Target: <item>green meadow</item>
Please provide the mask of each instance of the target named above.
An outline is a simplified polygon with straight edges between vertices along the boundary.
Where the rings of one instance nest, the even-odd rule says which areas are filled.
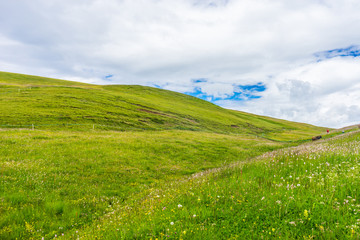
[[[19,238],[42,237],[40,236],[52,237],[75,228],[81,228],[99,219],[109,211],[108,206],[121,203],[129,199],[131,195],[135,195],[164,182],[176,180],[207,169],[224,166],[239,159],[246,160],[260,153],[279,148],[283,145],[264,140],[219,134],[178,131],[138,132],[117,132],[103,131],[86,133],[82,132],[63,132],[6,130],[0,132],[1,140],[0,144],[1,168],[1,200],[0,204],[1,214],[0,226],[2,229],[0,233],[3,237]],[[31,225],[32,232],[25,227]]]
[[[143,86],[103,86],[10,73],[0,72],[0,239],[220,239],[303,238],[307,239],[358,238],[357,223],[358,202],[357,197],[358,145],[360,138],[354,128],[349,128],[344,135],[338,130],[331,129],[331,134],[326,135],[324,128],[225,109],[200,99],[174,92]],[[325,139],[312,143],[310,137],[322,134]]]
[[[243,162],[184,178],[182,181],[166,183],[157,188],[147,189],[147,195],[123,205],[109,206],[110,212],[99,221],[80,232],[70,232],[68,238],[93,239],[255,239],[360,239],[360,203],[359,199],[360,179],[360,131],[338,138],[270,152],[249,161]]]

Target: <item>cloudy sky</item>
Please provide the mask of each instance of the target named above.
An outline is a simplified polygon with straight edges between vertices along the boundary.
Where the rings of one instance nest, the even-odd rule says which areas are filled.
[[[100,84],[137,84],[157,87],[189,94],[212,102],[222,107],[322,126],[337,127],[360,123],[360,1],[356,0],[131,0],[11,0],[0,0],[0,71],[23,73]]]

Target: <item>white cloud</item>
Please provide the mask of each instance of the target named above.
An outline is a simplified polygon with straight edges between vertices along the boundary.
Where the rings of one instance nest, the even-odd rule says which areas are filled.
[[[209,82],[202,84],[202,90],[214,96],[228,96],[234,89],[233,85],[244,85],[262,82],[268,86],[261,99],[253,99],[246,102],[218,102],[224,106],[321,125],[341,126],[357,120],[359,65],[358,58],[334,58],[316,62],[313,53],[360,44],[360,2],[353,0],[271,0],[106,0],[81,0],[77,1],[63,0],[19,0],[15,1],[0,1],[0,70],[41,75],[102,84],[107,83],[103,76],[114,75],[111,83],[128,84],[158,85],[168,89],[189,93],[195,85],[190,79],[207,78]],[[329,119],[329,113],[335,116]]]
[[[338,127],[358,123],[360,122],[359,115],[356,111],[360,105],[360,58],[346,57],[338,57],[318,62],[314,62],[292,69],[288,72],[284,72],[269,80],[267,91],[263,93],[263,98],[250,102],[246,103],[246,109],[251,112],[284,118],[301,122],[307,122],[318,125]]]

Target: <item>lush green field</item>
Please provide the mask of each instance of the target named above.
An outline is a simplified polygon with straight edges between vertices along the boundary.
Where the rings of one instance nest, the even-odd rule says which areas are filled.
[[[78,132],[15,130],[0,131],[0,172],[1,176],[0,203],[0,238],[20,238],[50,236],[88,225],[110,211],[109,206],[120,204],[134,194],[138,194],[165,181],[171,181],[208,169],[224,166],[235,161],[244,161],[264,152],[285,146],[283,144],[257,138],[231,135],[184,131],[128,132],[95,131],[86,133],[82,131]]]
[[[348,145],[356,146],[358,137],[317,144],[313,147],[326,145],[330,149],[340,149],[335,153],[326,152],[310,153],[306,148],[297,155],[286,151],[260,158],[255,157],[270,151],[298,145],[324,132],[324,128],[224,109],[205,101],[175,92],[140,86],[102,86],[17,74],[0,72],[0,239],[52,239],[56,237],[91,239],[157,239],[211,239],[276,237],[289,238],[320,236],[356,236],[356,229],[352,232],[341,225],[338,230],[331,228],[335,222],[334,211],[320,225],[314,216],[314,193],[331,191],[316,181],[306,182],[310,170],[316,175],[312,166],[321,167],[327,162],[333,166],[356,156],[351,152],[343,153]],[[347,172],[342,175],[336,171],[338,184],[348,184],[355,192],[358,186],[349,184]],[[330,212],[331,208],[324,200],[325,211]],[[339,131],[332,131],[327,138],[337,135]],[[346,213],[343,222],[350,221]],[[348,193],[353,199],[357,197]]]
[[[159,188],[146,190],[148,194],[141,199],[137,199],[127,205],[119,205],[109,206],[110,212],[95,224],[80,232],[69,232],[67,238],[80,237],[80,239],[238,239],[360,239],[360,202],[359,198],[360,182],[360,133],[358,132],[339,138],[268,153],[251,161],[215,170],[176,182],[165,184]]]

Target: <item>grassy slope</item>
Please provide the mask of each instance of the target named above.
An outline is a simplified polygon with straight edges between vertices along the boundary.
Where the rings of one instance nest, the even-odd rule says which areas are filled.
[[[186,95],[165,90],[140,86],[102,86],[17,74],[0,72],[0,124],[3,128],[9,125],[16,125],[29,128],[32,124],[41,129],[64,129],[64,127],[78,129],[90,129],[95,123],[97,128],[106,129],[134,130],[139,129],[180,129],[239,134],[247,133],[262,136],[274,137],[278,134],[280,139],[299,139],[299,134],[305,138],[323,131],[324,128],[249,114],[242,112],[224,109],[208,102]],[[292,131],[296,134],[283,134]]]
[[[307,139],[311,136],[319,134],[323,128],[224,109],[202,100],[174,92],[153,88],[138,86],[101,86],[16,74],[0,72],[0,151],[0,172],[1,176],[0,189],[0,238],[51,238],[57,235],[83,229],[98,221],[113,211],[112,205],[121,208],[130,200],[137,201],[150,189],[205,169],[220,167],[236,161],[245,161],[250,158],[271,150],[288,146],[287,140]],[[29,124],[34,124],[37,131],[25,130],[16,128],[29,128]],[[96,130],[91,130],[94,123]],[[266,138],[279,140],[273,141]]]
[[[360,239],[360,203],[359,199],[360,179],[360,131],[341,137],[274,152],[234,166],[224,168],[178,182],[164,185],[157,189],[149,189],[141,201],[137,200],[121,206],[115,204],[107,215],[94,225],[78,233],[69,232],[68,237],[78,237],[92,240],[98,237],[102,239]]]

